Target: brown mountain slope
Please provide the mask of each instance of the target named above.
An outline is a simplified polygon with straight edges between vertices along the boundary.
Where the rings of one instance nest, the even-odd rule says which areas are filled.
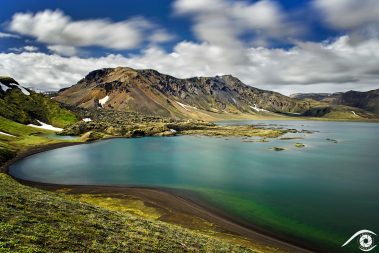
[[[180,79],[151,70],[137,70],[129,68],[120,67],[96,70],[90,73],[76,84],[67,89],[61,90],[55,99],[61,102],[86,108],[99,107],[124,111],[135,111],[146,114],[176,117],[209,118],[210,114],[230,115],[237,114],[265,114],[272,115],[272,113],[302,113],[310,108],[309,102],[290,98],[275,92],[258,89],[244,84],[234,76],[197,77],[186,79]]]

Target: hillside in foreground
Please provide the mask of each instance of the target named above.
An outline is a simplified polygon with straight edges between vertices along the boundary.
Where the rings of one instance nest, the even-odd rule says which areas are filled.
[[[230,244],[218,239],[162,222],[153,221],[129,214],[114,212],[87,204],[78,201],[65,195],[43,191],[21,185],[6,175],[0,173],[0,252],[7,252],[145,252],[253,252],[252,250],[241,246]]]
[[[19,84],[17,81],[10,77],[0,77],[0,116],[23,124],[38,124],[39,121],[61,127],[71,124],[77,121],[75,115],[67,109],[61,107],[59,103],[42,94],[26,88]]]

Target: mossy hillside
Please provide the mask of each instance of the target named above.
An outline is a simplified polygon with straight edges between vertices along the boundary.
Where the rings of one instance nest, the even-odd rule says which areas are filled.
[[[49,134],[53,133],[52,131],[30,127],[13,121],[0,116],[0,131],[14,136],[9,136],[0,134],[0,166],[9,160],[16,156],[16,154],[27,150],[34,147],[46,145],[61,142],[60,140],[53,139],[46,137],[48,133]]]
[[[0,165],[13,158],[16,156],[16,151],[11,148],[6,142],[1,141],[1,138],[0,141]]]
[[[209,122],[194,120],[176,120],[153,116],[148,116],[130,112],[121,112],[110,110],[80,109],[72,109],[80,118],[92,118],[90,122],[79,121],[65,128],[59,135],[70,135],[83,136],[83,140],[89,140],[100,139],[104,137],[131,137],[154,136],[172,136],[180,134],[193,135],[220,136],[244,136],[248,137],[255,136],[274,138],[279,136],[289,131],[280,129],[270,129],[266,127],[254,126],[222,126]]]
[[[80,202],[72,197],[65,195],[43,191],[21,185],[5,174],[0,174],[0,246],[1,252],[254,252],[246,247],[230,244],[218,239],[172,225],[167,224],[157,221],[153,221],[129,214],[111,211]]]
[[[0,116],[4,117],[23,124],[27,124],[35,122],[37,120],[60,127],[64,127],[77,121],[76,117],[73,113],[66,109],[61,107],[60,104],[52,100],[48,97],[42,94],[33,92],[28,96],[24,94],[17,88],[14,88],[9,90],[4,94],[0,96]]]
[[[327,119],[336,120],[340,119],[351,120],[374,119],[378,119],[378,115],[369,112],[358,108],[341,105],[331,105],[324,103],[314,101],[316,102],[312,102],[312,106],[310,109],[303,113],[303,116],[308,117],[321,117]]]
[[[213,236],[229,243],[241,245],[251,248],[258,252],[281,253],[288,252],[286,250],[254,240],[249,240],[243,237],[227,231],[223,228],[202,218],[188,214],[178,210],[172,210],[172,207],[158,205],[154,202],[148,201],[132,195],[116,194],[106,194],[93,193],[89,194],[73,194],[71,195],[83,202],[113,211],[131,214],[154,220],[162,221],[200,232],[207,235]],[[71,193],[71,188],[63,188],[56,191],[60,192]]]

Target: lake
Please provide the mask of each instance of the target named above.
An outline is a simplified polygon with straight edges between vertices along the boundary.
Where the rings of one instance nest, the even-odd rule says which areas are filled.
[[[307,121],[245,121],[241,122],[227,122],[219,124],[269,124],[280,127],[320,131],[312,134],[306,133],[288,134],[284,137],[297,137],[304,138],[286,140],[272,139],[268,142],[246,142],[253,139],[204,137],[198,136],[154,137],[131,139],[113,139],[52,150],[30,156],[12,165],[9,174],[21,179],[39,182],[63,184],[112,185],[162,187],[190,192],[213,207],[257,227],[287,238],[294,238],[321,250],[341,251],[341,245],[352,235],[359,230],[368,229],[379,234],[379,124],[371,123]],[[288,149],[278,152],[269,149],[275,146]],[[305,144],[305,148],[298,148],[293,145],[298,142]]]

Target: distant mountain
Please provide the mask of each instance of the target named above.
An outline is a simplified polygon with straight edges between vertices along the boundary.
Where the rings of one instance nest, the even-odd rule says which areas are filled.
[[[10,77],[0,77],[0,116],[22,124],[28,124],[33,123],[39,125],[38,121],[54,125],[54,126],[63,127],[76,121],[76,116],[68,110],[63,108],[59,103],[50,99],[49,97],[26,88],[20,85],[17,81]]]
[[[299,99],[311,99],[327,103],[333,105],[343,105],[347,106],[360,108],[374,113],[379,114],[379,89],[375,89],[377,90],[373,90],[365,92],[353,91],[334,93],[300,93],[291,95],[291,97]]]
[[[252,114],[283,113],[288,114],[304,112],[310,108],[310,103],[291,98],[275,92],[258,89],[244,84],[238,79],[230,75],[211,77],[197,77],[185,79],[180,79],[151,70],[139,70],[123,67],[102,69],[91,72],[83,79],[69,88],[61,90],[55,99],[64,103],[86,108],[96,107],[121,111],[134,111],[146,114],[155,115],[186,118],[186,117],[199,118],[213,114]]]
[[[334,93],[295,93],[290,95],[291,98],[302,99],[314,99],[312,100],[320,101],[328,97],[329,96],[333,95]],[[337,93],[334,94],[338,94],[339,93]]]

